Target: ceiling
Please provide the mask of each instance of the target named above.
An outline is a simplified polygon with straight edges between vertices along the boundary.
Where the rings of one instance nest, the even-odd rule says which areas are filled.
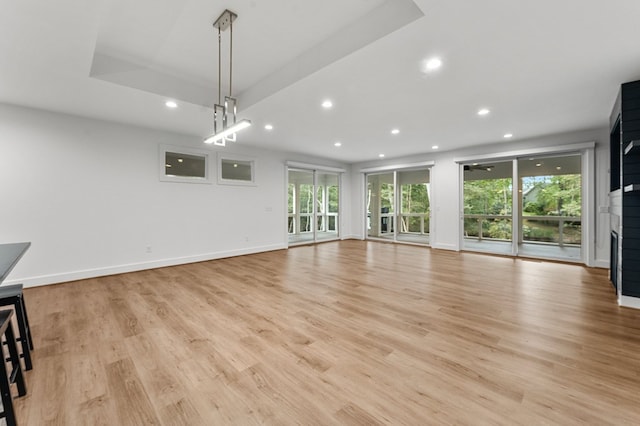
[[[388,158],[430,152],[435,144],[441,151],[498,142],[508,143],[538,136],[605,126],[620,83],[640,79],[640,3],[636,0],[578,0],[522,2],[507,0],[464,1],[460,0],[325,0],[318,2],[291,0],[238,0],[224,2],[216,0],[98,0],[90,1],[0,0],[0,101],[203,137],[212,132],[212,105],[217,98],[217,35],[211,24],[227,7],[239,15],[234,25],[234,93],[239,99],[240,118],[249,118],[254,125],[238,135],[238,144],[309,154],[350,163],[375,159],[382,153]],[[440,57],[443,67],[431,72],[425,71],[424,60]],[[168,109],[164,104],[169,98],[178,102],[178,109]],[[334,102],[331,110],[320,107],[325,98]],[[489,115],[477,116],[479,108],[489,108]],[[227,54],[225,34],[223,56]]]

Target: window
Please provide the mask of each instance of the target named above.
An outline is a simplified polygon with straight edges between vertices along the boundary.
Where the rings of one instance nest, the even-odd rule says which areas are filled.
[[[160,145],[159,172],[161,181],[172,182],[201,183],[211,183],[209,171],[209,153],[185,147],[169,146]]]
[[[229,154],[220,154],[218,158],[218,184],[245,185],[255,185],[255,160],[243,158],[227,155]]]

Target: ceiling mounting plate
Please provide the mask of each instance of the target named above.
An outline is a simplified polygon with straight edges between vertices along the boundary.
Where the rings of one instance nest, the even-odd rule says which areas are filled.
[[[213,24],[213,27],[218,29],[221,31],[225,31],[233,22],[237,18],[237,14],[226,9],[218,18]]]

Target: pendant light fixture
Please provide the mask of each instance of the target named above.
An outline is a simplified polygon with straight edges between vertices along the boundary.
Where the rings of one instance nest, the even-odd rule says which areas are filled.
[[[246,119],[237,121],[236,117],[237,109],[237,99],[232,96],[232,81],[233,39],[233,23],[238,15],[226,9],[212,25],[218,30],[218,100],[214,107],[214,133],[205,138],[204,143],[225,146],[226,141],[236,142],[236,132],[250,126],[251,122]],[[222,34],[227,28],[230,30],[229,45],[229,95],[224,97],[224,104],[221,103],[222,91],[222,87],[221,44]]]

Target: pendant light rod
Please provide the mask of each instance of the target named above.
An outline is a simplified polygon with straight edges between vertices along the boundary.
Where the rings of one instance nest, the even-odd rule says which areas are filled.
[[[212,25],[218,30],[218,101],[214,106],[214,132],[205,139],[204,143],[225,146],[226,141],[236,142],[236,132],[245,128],[251,125],[251,121],[244,119],[236,122],[237,100],[233,96],[233,23],[238,15],[226,9]],[[222,37],[221,33],[227,29],[230,29],[229,56],[229,95],[224,97],[224,105],[222,102],[222,88],[221,84],[222,78]]]
[[[232,97],[232,81],[233,71],[232,73],[233,65],[233,20],[231,20],[230,27],[230,39],[229,60],[229,97]]]
[[[221,31],[219,27],[218,30],[218,104],[221,104]]]

